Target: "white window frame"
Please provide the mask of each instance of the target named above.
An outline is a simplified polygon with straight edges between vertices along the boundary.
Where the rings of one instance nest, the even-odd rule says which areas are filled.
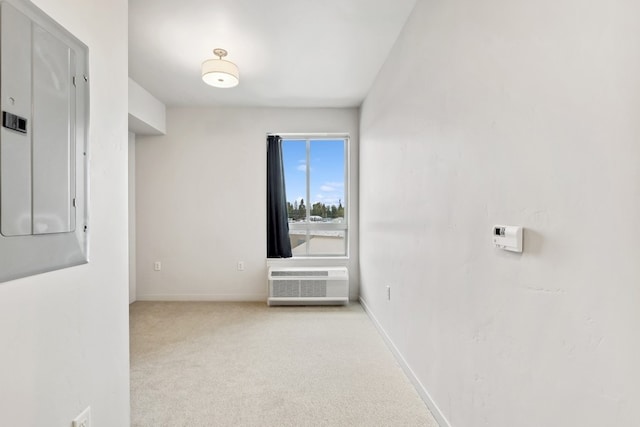
[[[350,159],[349,155],[350,151],[350,138],[348,134],[328,134],[277,134],[284,140],[305,140],[306,142],[306,202],[306,217],[308,220],[311,216],[312,204],[310,194],[311,171],[310,164],[310,146],[311,141],[333,140],[334,141],[340,139],[344,140],[344,200],[342,202],[345,213],[342,223],[329,223],[308,221],[303,223],[289,223],[289,230],[301,230],[306,231],[306,254],[301,256],[293,256],[294,259],[311,258],[315,259],[320,258],[349,258],[349,221],[350,211],[349,184]],[[344,231],[345,238],[344,247],[344,253],[340,254],[309,254],[309,239],[311,232],[316,230],[337,231]]]

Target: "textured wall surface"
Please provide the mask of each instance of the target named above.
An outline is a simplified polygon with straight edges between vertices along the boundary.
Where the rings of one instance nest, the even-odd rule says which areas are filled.
[[[362,107],[360,157],[361,295],[402,356],[453,426],[636,426],[639,417],[633,406],[639,399],[640,310],[640,251],[637,221],[640,216],[640,78],[640,50],[639,3],[628,1],[483,1],[420,1]],[[512,224],[526,227],[523,254],[508,253],[491,247],[491,225]],[[387,300],[386,285],[392,286],[392,300]]]

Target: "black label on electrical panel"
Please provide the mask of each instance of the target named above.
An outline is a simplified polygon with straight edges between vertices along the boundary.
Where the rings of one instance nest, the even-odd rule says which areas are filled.
[[[2,126],[9,129],[22,133],[27,133],[27,119],[5,111],[2,111]]]

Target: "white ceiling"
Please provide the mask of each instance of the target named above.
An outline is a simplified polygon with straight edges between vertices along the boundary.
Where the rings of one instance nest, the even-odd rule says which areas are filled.
[[[344,107],[360,105],[417,0],[129,0],[129,76],[168,106],[271,106],[294,107]],[[236,63],[240,70],[240,85],[231,89],[219,89],[208,86],[201,80],[200,69],[202,61],[213,57],[212,50],[218,46],[230,52],[226,59]]]

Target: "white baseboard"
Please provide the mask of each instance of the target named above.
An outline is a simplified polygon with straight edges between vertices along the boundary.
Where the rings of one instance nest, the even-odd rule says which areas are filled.
[[[422,399],[431,412],[433,416],[438,423],[440,427],[451,427],[451,425],[423,385],[417,377],[400,352],[370,309],[362,297],[360,299],[360,303],[371,320],[396,358],[398,362],[407,376],[413,384]]]
[[[144,295],[137,295],[136,301],[200,301],[223,302],[264,302],[266,306],[267,298],[267,294],[146,294]]]

